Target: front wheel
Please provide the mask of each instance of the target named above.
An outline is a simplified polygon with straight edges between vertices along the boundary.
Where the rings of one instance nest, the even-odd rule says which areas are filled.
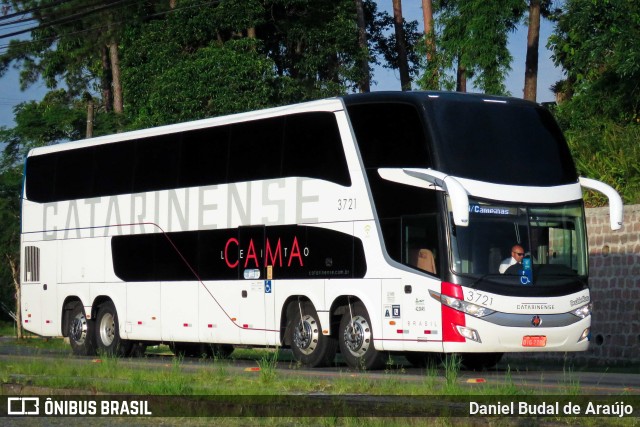
[[[119,332],[119,325],[117,313],[113,302],[107,301],[99,306],[96,322],[95,337],[97,349],[107,355],[112,356],[124,356],[130,353],[132,342],[121,339]]]
[[[77,302],[72,308],[70,314],[70,320],[68,324],[68,335],[73,354],[80,356],[87,356],[95,354],[94,327],[94,322],[86,318],[84,308],[81,303]]]
[[[321,325],[316,311],[313,305],[309,301],[299,305],[288,329],[288,340],[295,360],[309,367],[317,367],[326,366],[332,364],[334,360],[337,348],[336,342],[334,338],[323,334]]]
[[[385,363],[385,353],[379,351],[374,348],[372,328],[370,319],[366,308],[360,303],[356,303],[343,316],[340,323],[339,336],[339,343],[342,356],[346,363],[353,369],[373,370],[382,368]]]

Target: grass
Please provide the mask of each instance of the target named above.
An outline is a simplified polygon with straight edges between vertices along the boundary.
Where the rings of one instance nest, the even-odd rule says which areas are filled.
[[[339,371],[337,376],[325,377],[319,369],[318,375],[298,374],[299,366],[290,360],[290,354],[277,349],[237,349],[231,357],[255,361],[257,369],[246,369],[236,364],[233,359],[192,359],[188,364],[183,358],[166,356],[168,349],[159,346],[146,355],[153,363],[138,359],[122,359],[101,355],[94,358],[74,358],[74,363],[65,363],[71,350],[59,340],[52,339],[45,343],[37,339],[25,340],[24,346],[32,347],[35,356],[49,349],[67,348],[57,359],[33,357],[7,358],[0,359],[0,383],[58,390],[59,394],[63,388],[74,394],[86,393],[127,394],[151,396],[255,396],[296,398],[300,396],[363,396],[367,399],[383,399],[387,396],[400,396],[404,398],[432,396],[437,400],[447,396],[467,398],[476,395],[478,399],[494,396],[529,396],[541,394],[540,390],[534,390],[529,384],[515,384],[510,367],[505,371],[503,379],[477,384],[467,384],[460,372],[460,358],[446,357],[442,367],[431,365],[424,369],[422,379],[407,375],[402,364],[391,358],[387,361],[386,369],[371,375],[361,371]],[[424,425],[425,419],[382,417],[342,417],[298,418],[282,417],[265,419],[245,417],[236,419],[224,417],[224,425],[319,425],[323,426],[398,425]],[[571,369],[565,368],[563,386],[554,393],[574,398],[580,394],[580,385]],[[599,420],[598,425],[634,425],[629,419],[601,419],[597,417],[592,419],[581,418],[573,421],[582,424]],[[445,416],[432,420],[434,425],[455,425],[455,420]],[[494,425],[508,425],[507,420],[491,419]],[[195,420],[184,425],[198,425],[199,419]],[[553,421],[567,424],[563,418]]]

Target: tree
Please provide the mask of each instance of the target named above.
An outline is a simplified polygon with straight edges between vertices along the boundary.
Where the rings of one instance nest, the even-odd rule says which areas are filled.
[[[435,4],[438,20],[442,29],[438,36],[437,43],[447,68],[456,70],[456,86],[458,91],[466,91],[466,79],[473,78],[473,85],[486,93],[499,94],[507,94],[504,80],[509,69],[512,57],[507,48],[508,33],[514,30],[525,9],[524,0],[498,0],[494,1],[474,0],[441,0]]]
[[[541,16],[548,17],[550,13],[551,0],[530,0],[529,7],[528,32],[525,70],[524,95],[524,99],[530,100],[535,102],[537,95],[538,54],[540,31],[540,22]]]
[[[424,25],[425,53],[426,61],[425,74],[424,79],[420,85],[427,89],[439,89],[439,70],[437,58],[436,38],[435,29],[435,25],[432,0],[422,0],[423,17]]]
[[[395,37],[385,35],[385,29],[392,27],[393,21],[388,14],[378,12],[374,1],[362,0],[362,16],[367,34],[362,35],[362,21],[358,32],[358,4],[353,0],[329,0],[321,2],[306,0],[225,0],[216,4],[197,7],[181,7],[192,2],[177,2],[175,11],[127,29],[122,40],[123,79],[127,101],[127,116],[134,127],[155,125],[339,95],[351,91],[367,89],[371,71],[369,64],[381,56],[389,67],[396,67]],[[416,32],[407,24],[407,42],[417,39]]]
[[[406,44],[405,45],[405,40],[403,24],[404,20],[403,18],[401,0],[393,0],[394,26],[396,38],[396,44],[398,59],[398,63],[400,74],[401,86],[402,90],[411,90],[411,80],[409,74],[409,69]]]
[[[360,92],[370,92],[370,79],[369,58],[369,54],[367,38],[367,31],[364,8],[363,1],[361,0],[354,0],[355,2],[358,28],[358,46],[360,50],[360,66],[361,80],[358,85]]]
[[[60,142],[79,139],[84,135],[86,120],[84,109],[81,103],[79,106],[66,90],[56,90],[48,93],[41,102],[32,101],[18,105],[15,110],[15,116],[16,126],[12,129],[3,129],[0,133],[0,141],[4,146],[2,164],[5,169],[21,164],[29,150],[36,147],[55,144]]]
[[[640,3],[629,0],[616,1],[598,0],[567,0],[555,18],[557,22],[556,30],[549,41],[555,63],[563,68],[568,76],[564,89],[575,94],[571,104],[573,109],[581,112],[582,120],[586,120],[590,117],[606,118],[622,124],[636,122],[640,114],[640,87],[637,83],[640,79],[640,46],[637,42],[640,38]]]
[[[549,42],[556,64],[562,66],[567,76],[566,80],[555,85],[562,89],[567,99],[557,107],[556,115],[563,128],[580,174],[609,183],[619,192],[627,203],[640,203],[640,147],[637,142],[640,136],[640,46],[637,42],[640,37],[640,3],[634,1],[580,0],[567,0],[554,17],[557,23],[556,29]],[[603,204],[603,200],[589,195],[588,201],[593,205]]]
[[[407,58],[406,62],[409,74],[409,86],[412,79],[418,76],[420,72],[422,57],[420,53],[420,40],[423,34],[418,31],[418,21],[407,21],[402,18],[402,31],[395,32],[396,25],[393,17],[384,12],[378,12],[376,3],[372,0],[365,1],[365,14],[368,18],[367,23],[370,56],[370,62],[381,65],[385,68],[400,70],[402,60],[399,53],[402,49],[398,45],[398,32],[404,38],[403,43]],[[394,30],[389,33],[390,28]],[[405,75],[405,84],[407,79]]]
[[[22,323],[20,319],[19,294],[20,290],[19,281],[19,250],[20,232],[19,228],[20,220],[20,193],[22,180],[20,167],[0,168],[0,258],[0,303],[7,307],[11,307],[17,317],[16,322],[17,326],[18,338],[22,338]],[[4,310],[0,310],[0,317],[4,317]]]
[[[73,96],[81,96],[86,92],[92,92],[99,88],[103,93],[103,99],[110,103],[104,108],[120,114],[123,110],[123,104],[119,62],[119,40],[124,21],[130,23],[156,11],[152,3],[158,3],[158,7],[166,2],[139,2],[104,0],[88,3],[81,0],[50,2],[43,0],[24,0],[12,2],[17,10],[28,10],[36,25],[30,29],[31,42],[12,40],[6,53],[0,57],[0,77],[5,71],[11,62],[21,64],[21,86],[25,88],[42,78],[49,89],[56,89],[62,81]]]
[[[540,0],[530,0],[527,43],[526,61],[525,70],[524,99],[535,101],[537,94],[537,81],[538,59],[538,53],[540,30]]]

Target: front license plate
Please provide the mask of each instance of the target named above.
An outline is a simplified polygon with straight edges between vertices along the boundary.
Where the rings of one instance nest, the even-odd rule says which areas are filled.
[[[546,346],[547,338],[546,336],[524,336],[522,340],[522,346],[525,347],[544,347]]]

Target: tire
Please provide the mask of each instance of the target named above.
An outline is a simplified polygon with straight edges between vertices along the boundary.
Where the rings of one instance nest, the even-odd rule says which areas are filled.
[[[350,312],[348,309],[341,319],[339,331],[339,340],[340,350],[343,358],[350,368],[361,370],[373,370],[382,368],[385,364],[386,360],[386,353],[376,350],[374,346],[371,322],[366,309],[361,303],[354,303]]]
[[[98,307],[98,312],[95,327],[95,335],[96,347],[98,351],[109,356],[125,356],[129,354],[131,349],[132,343],[129,341],[121,339],[119,332],[119,325],[117,312],[112,301],[106,301]]]
[[[461,363],[466,369],[470,370],[479,371],[495,367],[502,357],[504,353],[461,353]]]
[[[301,304],[300,309],[296,310],[291,322],[287,330],[287,342],[290,344],[294,359],[303,365],[309,367],[319,367],[332,365],[334,361],[337,349],[337,344],[334,337],[322,334],[322,329],[317,312],[314,307],[309,301]]]
[[[94,337],[94,321],[86,319],[84,308],[81,303],[77,302],[73,307],[70,312],[67,332],[72,350],[73,354],[79,356],[86,356],[95,355],[96,351]]]

